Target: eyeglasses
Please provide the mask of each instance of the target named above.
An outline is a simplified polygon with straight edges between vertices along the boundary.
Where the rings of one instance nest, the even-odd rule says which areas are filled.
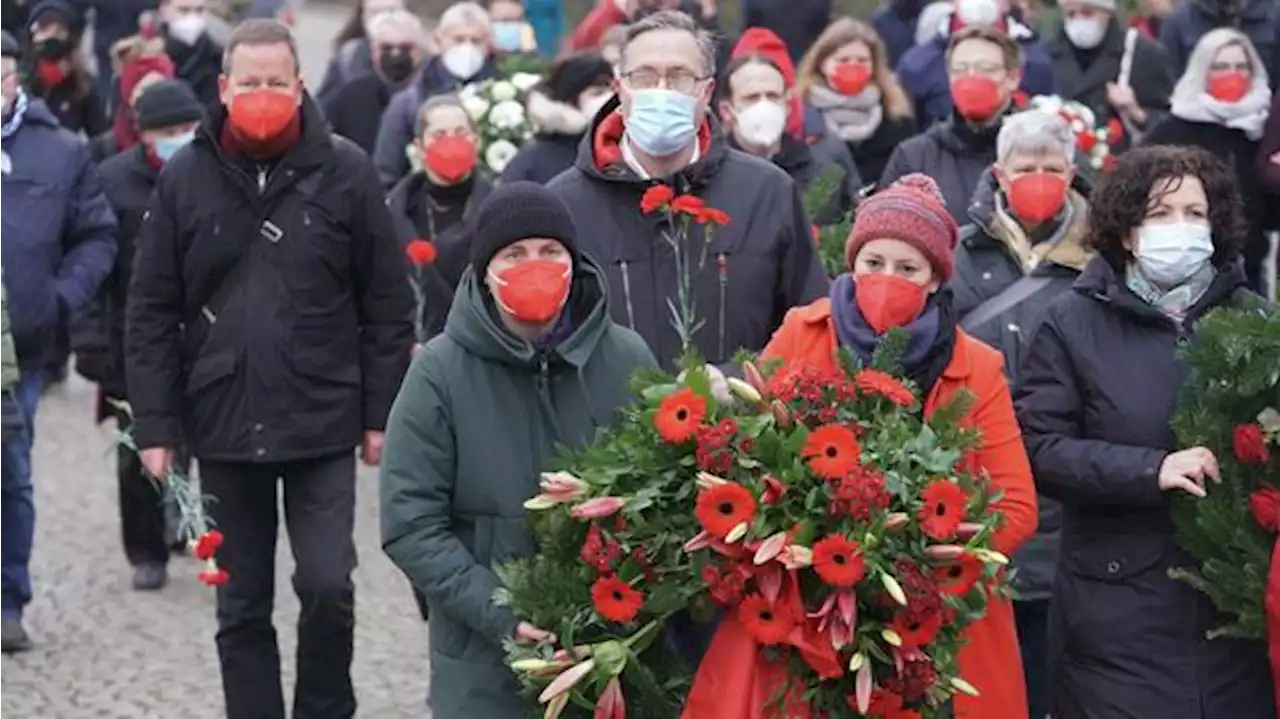
[[[1229,72],[1233,71],[1248,74],[1252,70],[1250,62],[1246,61],[1240,63],[1218,62],[1214,62],[1209,65],[1209,73],[1214,73]]]
[[[952,76],[960,76],[972,74],[976,74],[994,78],[1005,72],[1005,68],[1002,64],[993,62],[978,62],[976,63],[960,63],[952,64],[949,71]]]
[[[685,94],[693,94],[699,83],[708,80],[710,76],[700,76],[688,71],[679,70],[664,74],[650,68],[642,68],[621,74],[622,76],[633,89],[653,89],[662,84],[668,89]]]

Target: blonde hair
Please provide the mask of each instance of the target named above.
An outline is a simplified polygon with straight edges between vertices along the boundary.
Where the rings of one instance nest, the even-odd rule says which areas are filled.
[[[1250,61],[1253,87],[1269,85],[1269,79],[1267,69],[1256,47],[1244,33],[1234,28],[1217,28],[1204,34],[1196,44],[1190,55],[1184,72],[1175,85],[1170,100],[1178,99],[1180,105],[1193,103],[1205,91],[1209,69],[1218,53],[1222,50],[1233,45],[1240,46]]]
[[[856,42],[866,45],[871,52],[873,64],[872,81],[880,90],[885,113],[889,118],[897,120],[909,118],[913,115],[913,106],[892,72],[884,42],[872,27],[860,21],[842,16],[829,25],[805,54],[797,70],[795,92],[802,98],[806,98],[812,86],[827,82],[822,76],[821,65],[833,54],[846,45]]]

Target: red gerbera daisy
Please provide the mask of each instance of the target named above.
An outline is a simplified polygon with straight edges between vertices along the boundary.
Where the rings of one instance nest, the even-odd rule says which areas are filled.
[[[920,647],[929,645],[935,638],[942,626],[942,616],[940,612],[935,612],[918,616],[918,612],[902,611],[896,615],[890,627],[902,640],[903,647]]]
[[[643,605],[643,595],[616,576],[607,576],[597,579],[592,586],[591,591],[594,608],[600,616],[613,622],[626,623],[634,619]]]
[[[936,540],[943,540],[952,537],[964,517],[967,500],[964,490],[954,483],[944,479],[932,481],[922,492],[924,503],[918,514],[922,529],[926,535]]]
[[[815,571],[826,584],[833,587],[847,588],[855,585],[865,576],[865,563],[860,551],[860,543],[838,534],[833,534],[825,537],[812,547],[812,563]]]
[[[760,594],[751,594],[744,598],[738,607],[737,617],[749,634],[760,644],[774,645],[784,642],[794,627],[795,619],[785,605],[771,603]]]
[[[846,426],[837,424],[827,424],[809,433],[801,454],[807,458],[809,468],[818,476],[828,479],[837,479],[855,470],[860,462],[860,448],[856,435],[853,430]]]
[[[875,369],[863,369],[856,374],[853,380],[858,389],[865,394],[871,394],[880,396],[900,406],[907,407],[913,403],[915,398],[912,392],[901,381],[889,374]]]
[[[412,264],[416,267],[420,267],[434,263],[438,253],[436,247],[432,242],[419,238],[410,241],[406,247],[406,252]]]
[[[671,201],[674,196],[674,190],[669,186],[662,184],[658,184],[652,186],[646,190],[641,199],[641,209],[643,213],[648,214],[663,208]]]
[[[698,497],[695,514],[703,529],[709,534],[718,538],[724,538],[739,524],[751,522],[755,518],[756,502],[751,492],[741,485],[733,482],[726,482],[701,492]]]
[[[693,437],[706,415],[706,399],[689,388],[684,388],[667,396],[661,402],[654,420],[655,429],[664,441],[673,444],[683,443]]]
[[[935,567],[932,574],[941,591],[945,594],[957,597],[967,594],[982,576],[983,564],[973,555],[966,553],[954,562],[941,566]]]

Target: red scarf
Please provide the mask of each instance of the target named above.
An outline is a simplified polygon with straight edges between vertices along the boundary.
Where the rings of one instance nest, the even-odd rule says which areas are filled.
[[[122,104],[117,111],[114,118],[111,132],[118,151],[123,152],[132,148],[139,142],[139,138],[132,109],[128,104]]]
[[[297,112],[285,130],[273,137],[262,142],[241,136],[235,131],[229,119],[224,122],[220,135],[220,144],[224,149],[257,161],[273,159],[283,155],[298,142],[302,135],[301,113]]]
[[[163,161],[156,154],[153,146],[149,144],[144,144],[144,158],[148,166],[152,168],[154,171],[159,172],[163,165]]]

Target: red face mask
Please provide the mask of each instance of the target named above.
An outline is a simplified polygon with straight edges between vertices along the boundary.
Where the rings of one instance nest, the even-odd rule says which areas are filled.
[[[42,85],[47,89],[51,89],[58,86],[65,80],[68,75],[68,71],[64,69],[59,61],[46,59],[43,58],[36,61],[36,73]]]
[[[1207,79],[1206,90],[1210,96],[1224,103],[1236,103],[1245,97],[1251,88],[1252,82],[1249,76],[1245,73],[1237,71],[1226,71],[1210,74]]]
[[[870,83],[871,75],[870,69],[862,63],[850,62],[845,62],[836,67],[829,81],[832,89],[845,96],[856,96]]]
[[[891,274],[867,274],[855,278],[855,298],[860,313],[877,334],[883,334],[891,329],[904,326],[914,320],[924,309],[927,299],[925,288],[905,278]]]
[[[497,304],[505,312],[519,321],[530,324],[546,324],[556,317],[567,301],[570,288],[571,268],[564,263],[548,260],[530,260],[511,267],[493,276]]]
[[[1004,102],[998,84],[990,78],[978,75],[965,75],[952,82],[950,88],[951,95],[956,109],[963,118],[974,121],[983,121],[991,119],[1000,109]]]
[[[461,181],[471,173],[476,163],[476,149],[474,143],[467,138],[454,135],[438,137],[427,145],[424,155],[424,162],[429,171],[444,182],[453,183]]]
[[[293,95],[265,89],[251,91],[235,95],[228,110],[230,122],[237,132],[248,139],[260,142],[277,137],[289,126],[297,112],[297,98]]]
[[[1010,183],[1007,195],[1013,214],[1019,219],[1029,223],[1040,223],[1056,217],[1065,203],[1067,188],[1066,180],[1059,175],[1042,172],[1023,174]]]

